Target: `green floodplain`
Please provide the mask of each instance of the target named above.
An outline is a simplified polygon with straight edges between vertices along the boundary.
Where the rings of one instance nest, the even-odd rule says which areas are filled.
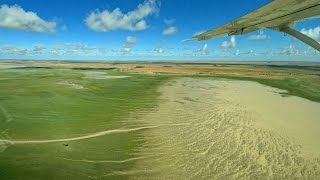
[[[32,139],[58,139],[68,137],[75,137],[92,133],[125,127],[130,128],[137,126],[133,120],[131,124],[125,124],[124,120],[129,117],[133,119],[141,112],[149,110],[155,106],[155,101],[159,94],[156,90],[168,77],[162,76],[131,75],[127,78],[103,79],[85,78],[83,73],[87,70],[55,69],[11,69],[0,71],[0,128],[2,138],[25,140]],[[62,158],[87,159],[106,159],[112,161],[121,161],[127,159],[134,158],[134,148],[144,141],[139,138],[140,132],[115,134],[79,141],[51,143],[45,144],[26,144],[10,146],[10,144],[2,144],[0,156],[0,179],[80,179],[84,177],[80,173],[98,174],[129,169],[132,165],[132,161],[121,163],[106,163],[88,164],[81,162],[67,162]],[[106,72],[111,76],[116,76],[120,74],[114,70],[108,71],[100,70],[99,72]],[[73,85],[79,85],[79,88],[69,87]]]
[[[129,179],[129,174],[118,174],[112,175],[113,172],[129,171],[134,165],[139,156],[137,155],[139,147],[145,143],[142,133],[148,129],[135,129],[144,126],[140,121],[135,121],[146,112],[151,111],[158,105],[160,93],[157,89],[170,80],[181,77],[183,75],[152,75],[123,72],[113,69],[32,68],[0,69],[0,139],[9,141],[0,142],[0,179],[86,179],[90,178],[111,179]],[[281,79],[270,79],[246,77],[217,77],[184,75],[190,77],[211,79],[222,78],[255,81],[270,86],[289,91],[285,95],[299,96],[320,103],[320,75],[306,76],[295,78],[289,77]],[[58,140],[54,142],[17,143],[13,145],[10,140],[26,141],[31,140]],[[107,130],[121,130],[134,129],[126,133],[108,133]],[[104,132],[108,135],[95,136],[91,139],[89,135],[98,132]],[[68,161],[68,159],[89,160],[95,161],[95,163],[88,163],[84,161]],[[69,138],[88,136],[82,139],[73,140]]]

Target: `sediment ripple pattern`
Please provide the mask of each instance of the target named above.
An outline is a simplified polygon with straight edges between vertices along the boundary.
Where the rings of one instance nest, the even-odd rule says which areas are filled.
[[[149,113],[142,119],[143,123],[153,126],[159,124],[168,123],[189,123],[189,125],[172,127],[170,126],[157,129],[151,129],[145,132],[146,144],[139,149],[139,156],[151,157],[138,160],[134,171],[143,171],[143,174],[134,174],[130,177],[134,179],[319,179],[320,175],[320,157],[306,158],[302,152],[302,145],[283,134],[271,129],[264,129],[253,125],[259,115],[252,112],[248,111],[246,107],[240,104],[221,97],[218,90],[224,83],[218,85],[214,81],[185,78],[174,81],[174,88],[171,86],[164,87],[161,91],[163,91],[162,102],[158,109],[151,113]]]

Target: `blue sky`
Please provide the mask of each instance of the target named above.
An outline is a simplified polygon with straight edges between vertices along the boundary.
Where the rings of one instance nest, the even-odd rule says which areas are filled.
[[[192,37],[195,33],[212,29],[229,22],[258,8],[272,1],[269,0],[245,1],[232,0],[226,1],[200,0],[80,0],[68,0],[64,1],[50,0],[43,1],[39,0],[2,0],[0,4],[0,59],[39,59],[62,60],[301,60],[320,61],[320,55],[306,45],[289,36],[267,30],[256,32],[233,38],[228,37],[198,42],[183,42],[183,40]],[[320,41],[320,18],[297,23],[296,29],[307,33]],[[7,16],[6,21],[1,16]]]

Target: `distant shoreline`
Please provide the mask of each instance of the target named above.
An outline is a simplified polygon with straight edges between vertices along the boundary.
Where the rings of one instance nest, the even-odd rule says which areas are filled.
[[[265,64],[311,64],[320,65],[320,58],[319,61],[314,61],[292,60],[272,60],[268,61],[264,60],[238,60],[234,61],[226,60],[49,60],[41,59],[43,60],[31,59],[0,59],[0,62],[57,62],[62,63],[60,62],[71,63],[95,63],[108,64],[112,63],[117,64],[162,64],[166,63],[183,64],[189,64],[194,65],[199,64],[203,65],[208,64],[218,64],[239,65],[244,65]]]

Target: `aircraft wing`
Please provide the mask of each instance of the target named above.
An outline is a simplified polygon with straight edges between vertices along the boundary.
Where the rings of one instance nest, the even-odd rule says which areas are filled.
[[[284,27],[288,27],[292,28],[295,22],[301,20],[310,18],[316,16],[320,15],[320,0],[273,0],[272,2],[240,18],[233,21],[222,26],[204,33],[198,35],[192,38],[192,40],[205,40],[221,36],[241,35],[261,29],[265,29],[267,28],[279,31]]]

